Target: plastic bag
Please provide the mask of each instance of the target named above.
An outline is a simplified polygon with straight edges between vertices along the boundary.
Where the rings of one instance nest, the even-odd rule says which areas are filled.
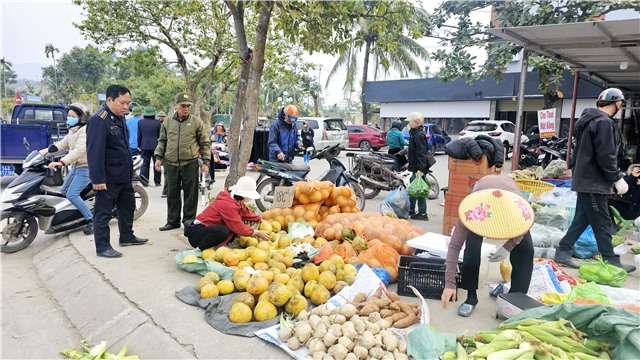
[[[235,270],[218,263],[209,261],[202,260],[201,255],[201,251],[197,249],[193,249],[191,250],[186,250],[176,254],[174,258],[175,263],[182,269],[188,272],[197,273],[203,276],[209,272],[214,272],[218,274],[221,280],[232,280]],[[194,263],[184,263],[183,258],[188,255],[194,255],[198,257],[198,261]]]
[[[599,303],[606,304],[612,304],[609,298],[603,290],[594,282],[588,282],[583,284],[573,287],[572,291],[568,299],[569,302],[573,302],[575,300],[579,298],[593,300]]]
[[[293,239],[298,238],[303,238],[308,235],[314,235],[315,233],[314,229],[312,228],[310,224],[306,223],[295,222],[288,224],[288,232],[287,236]]]
[[[401,219],[406,219],[409,217],[410,201],[409,197],[405,189],[398,188],[385,197],[381,205],[381,214],[389,216],[394,214],[396,216]],[[389,213],[393,210],[393,214]]]
[[[421,177],[416,177],[410,184],[407,188],[407,196],[414,198],[427,198],[430,191],[430,187],[428,183]]]
[[[550,208],[533,202],[532,206],[535,212],[535,223],[549,226],[563,230],[567,230],[568,226],[569,212],[560,207],[556,207]]]
[[[548,166],[543,170],[542,174],[542,178],[549,178],[556,179],[562,175],[564,171],[568,169],[566,161],[558,159],[550,162]]]
[[[595,235],[591,226],[589,225],[587,228],[579,238],[573,248],[573,256],[577,258],[584,259],[591,258],[599,253],[596,240]]]
[[[340,256],[345,260],[347,260],[352,257],[355,257],[357,254],[355,250],[350,242],[347,241],[340,244],[334,249],[334,253]]]
[[[357,257],[356,263],[365,264],[372,268],[384,268],[390,275],[393,283],[396,281],[398,274],[398,262],[400,254],[391,246],[383,243],[372,245],[370,241],[368,249],[361,252]]]
[[[313,257],[313,262],[317,264],[325,260],[329,260],[330,258],[334,253],[334,251],[330,244],[327,243],[322,246],[316,256]]]
[[[622,287],[626,281],[627,277],[627,272],[623,269],[612,265],[599,258],[597,262],[591,262],[580,265],[579,272],[581,277],[588,281],[592,281],[598,284],[607,285],[617,287]]]
[[[378,278],[382,281],[385,286],[388,286],[391,282],[392,281],[391,276],[387,270],[380,268],[372,268],[371,270],[373,271]],[[362,266],[364,265],[360,264],[355,264],[356,269],[359,271]]]
[[[549,248],[556,247],[564,235],[565,233],[557,228],[536,223],[535,222],[530,230],[531,235],[534,248],[535,247],[542,247]]]

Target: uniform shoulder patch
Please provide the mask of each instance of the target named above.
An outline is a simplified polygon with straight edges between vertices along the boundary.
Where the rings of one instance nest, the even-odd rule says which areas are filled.
[[[98,117],[104,120],[108,115],[108,112],[107,111],[103,109],[104,110],[102,110],[98,113]]]

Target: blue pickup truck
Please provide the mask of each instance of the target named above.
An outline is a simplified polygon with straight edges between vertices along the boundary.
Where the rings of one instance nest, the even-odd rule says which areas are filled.
[[[35,104],[21,104],[13,108],[11,123],[0,123],[0,176],[8,176],[22,173],[22,163],[30,151],[43,149],[65,136],[68,131],[66,125],[67,110],[65,106],[57,105]],[[29,150],[24,146],[28,144]]]

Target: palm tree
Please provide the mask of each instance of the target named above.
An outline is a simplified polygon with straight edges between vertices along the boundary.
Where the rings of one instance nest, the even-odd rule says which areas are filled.
[[[49,43],[45,45],[45,53],[47,58],[52,57],[53,61],[54,78],[55,92],[55,96],[57,99],[58,93],[57,74],[55,57],[55,53],[58,52],[59,54],[59,49],[55,47],[52,43]]]
[[[0,71],[2,76],[2,80],[3,98],[6,98],[6,80],[5,71],[7,72],[11,71],[12,67],[12,63],[8,61],[4,59],[4,57],[0,59]]]
[[[352,33],[354,34],[349,49],[339,56],[329,74],[326,83],[327,88],[330,81],[340,68],[346,67],[346,74],[343,89],[345,96],[349,95],[355,91],[356,83],[356,75],[359,71],[358,56],[363,55],[363,65],[361,83],[361,105],[364,125],[368,123],[368,116],[365,98],[365,85],[368,78],[371,55],[375,64],[373,75],[375,80],[382,71],[387,75],[392,67],[403,79],[410,74],[422,75],[419,64],[416,62],[416,58],[427,60],[429,55],[424,48],[410,37],[400,32],[388,32],[382,35],[376,30],[380,25],[374,26],[374,19],[364,18],[355,24]],[[377,46],[380,36],[394,36],[393,40],[397,43],[397,47],[389,52]]]

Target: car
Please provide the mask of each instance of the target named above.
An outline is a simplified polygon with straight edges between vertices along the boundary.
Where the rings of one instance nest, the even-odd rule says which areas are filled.
[[[382,147],[387,145],[386,132],[369,125],[347,125],[349,144],[349,148],[359,148],[364,151],[368,151],[372,149],[377,151]]]
[[[424,131],[427,138],[429,147],[434,153],[438,151],[445,151],[445,148],[448,143],[451,142],[451,138],[448,134],[440,125],[436,124],[424,124]],[[409,136],[409,129],[406,125],[402,131],[405,138],[408,142]]]
[[[299,131],[301,130],[304,122],[307,122],[314,131],[314,148],[317,150],[321,150],[327,147],[339,144],[341,149],[346,149],[349,144],[348,133],[347,128],[342,118],[304,117],[298,118],[297,126]]]
[[[515,126],[512,122],[504,120],[478,120],[476,121],[472,121],[460,132],[461,138],[467,137],[474,138],[479,135],[487,135],[491,137],[498,138],[504,145],[507,152],[511,149],[515,141]],[[526,141],[528,138],[522,134],[522,141]]]

